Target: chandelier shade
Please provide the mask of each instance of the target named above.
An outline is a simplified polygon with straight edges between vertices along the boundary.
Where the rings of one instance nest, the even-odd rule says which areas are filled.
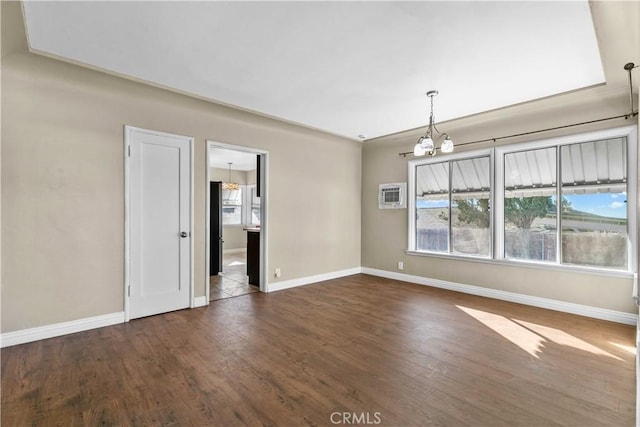
[[[442,153],[449,153],[453,152],[454,148],[454,146],[453,142],[449,136],[445,134],[445,138],[442,143],[440,149]]]

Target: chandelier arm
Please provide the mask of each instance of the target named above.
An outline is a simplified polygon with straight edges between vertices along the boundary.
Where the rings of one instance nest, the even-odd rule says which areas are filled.
[[[440,131],[439,130],[436,126],[434,122],[433,126],[433,130],[434,128],[435,130],[438,134],[438,138],[445,134],[446,133],[444,133]]]

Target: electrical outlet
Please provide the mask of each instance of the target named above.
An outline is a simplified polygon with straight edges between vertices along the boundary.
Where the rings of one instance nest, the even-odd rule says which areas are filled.
[[[281,269],[279,268],[275,268],[275,270],[274,274],[276,278],[282,277],[281,276]]]
[[[404,263],[402,261],[398,261],[398,270],[403,270],[404,266]]]

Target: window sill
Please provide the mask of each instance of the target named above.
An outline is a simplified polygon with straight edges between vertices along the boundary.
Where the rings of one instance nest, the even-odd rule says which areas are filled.
[[[596,275],[610,277],[633,278],[635,273],[627,270],[618,270],[570,265],[549,264],[531,261],[521,260],[502,259],[498,260],[484,257],[453,254],[443,254],[432,252],[426,252],[410,250],[405,250],[406,255],[428,257],[444,259],[455,261],[474,262],[512,267],[519,267],[543,270],[547,270]]]

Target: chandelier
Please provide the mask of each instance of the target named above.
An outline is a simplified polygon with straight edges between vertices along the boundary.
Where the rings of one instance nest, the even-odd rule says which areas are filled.
[[[435,125],[433,111],[433,99],[438,94],[438,90],[429,90],[426,94],[430,99],[430,111],[429,124],[425,135],[420,137],[414,148],[413,154],[416,156],[423,156],[427,154],[433,157],[436,153],[435,141],[443,137],[445,137],[440,147],[440,151],[443,153],[451,153],[454,149],[454,144],[448,134],[440,132]]]
[[[231,168],[232,162],[228,162],[229,168],[229,178],[228,182],[224,182],[222,185],[222,189],[225,190],[238,190],[239,188],[239,184],[231,181]]]

